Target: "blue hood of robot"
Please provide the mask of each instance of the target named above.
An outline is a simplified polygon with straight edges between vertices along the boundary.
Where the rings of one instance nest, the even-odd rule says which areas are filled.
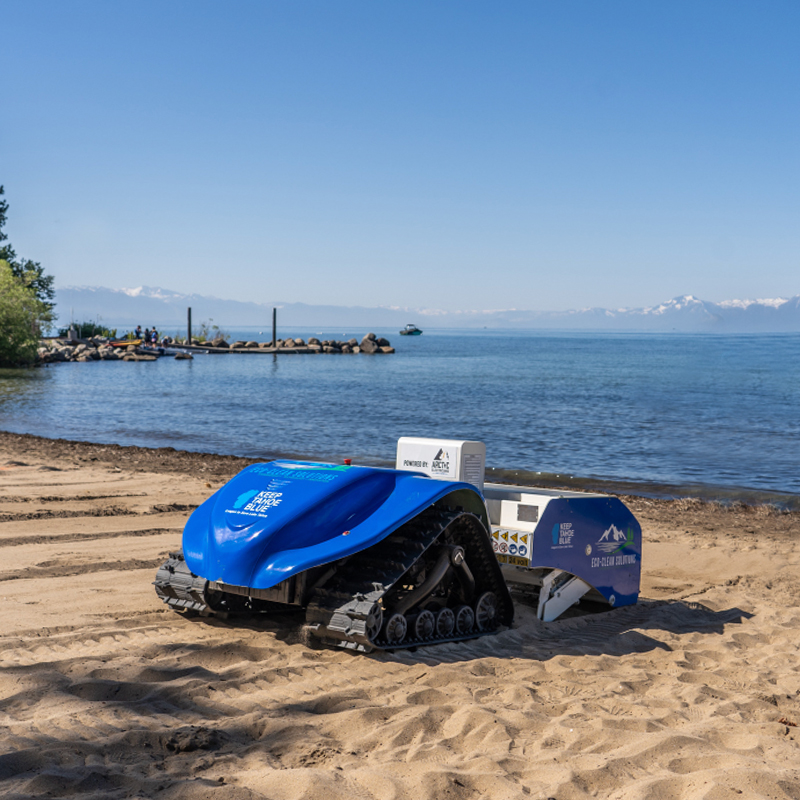
[[[459,482],[434,480],[422,474],[388,469],[280,460],[247,467],[194,511],[183,531],[183,553],[187,564],[194,573],[207,579],[232,585],[266,589],[309,568],[329,563],[372,546],[445,495],[458,490],[466,490],[481,498],[474,486]]]

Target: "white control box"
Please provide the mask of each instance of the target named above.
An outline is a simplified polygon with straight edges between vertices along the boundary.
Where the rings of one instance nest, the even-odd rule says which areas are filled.
[[[456,480],[470,483],[483,492],[485,472],[485,446],[482,442],[465,440],[446,440],[410,437],[403,437],[398,440],[396,464],[396,469],[410,471],[422,472],[433,478],[445,480]]]

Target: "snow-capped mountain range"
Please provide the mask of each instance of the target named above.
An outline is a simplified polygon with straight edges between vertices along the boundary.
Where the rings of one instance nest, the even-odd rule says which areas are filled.
[[[559,312],[549,312],[515,309],[446,311],[436,309],[399,307],[328,306],[273,301],[260,303],[229,300],[194,294],[184,294],[157,287],[142,286],[130,289],[111,289],[103,287],[60,287],[56,296],[59,324],[100,319],[104,323],[115,326],[181,326],[185,323],[187,306],[192,306],[194,321],[212,320],[217,324],[230,327],[271,325],[272,307],[278,307],[281,326],[323,328],[327,326],[370,327],[397,326],[413,321],[421,327],[454,328],[512,328],[718,332],[800,332],[800,295],[787,299],[733,300],[715,303],[684,295],[652,307],[611,309],[588,308]]]

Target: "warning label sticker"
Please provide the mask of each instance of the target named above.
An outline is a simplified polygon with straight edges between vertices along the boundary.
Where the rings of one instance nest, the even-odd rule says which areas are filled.
[[[532,534],[527,532],[518,531],[496,528],[492,532],[492,541],[493,549],[501,563],[507,563],[519,566],[530,566],[529,556],[532,550],[531,544]]]

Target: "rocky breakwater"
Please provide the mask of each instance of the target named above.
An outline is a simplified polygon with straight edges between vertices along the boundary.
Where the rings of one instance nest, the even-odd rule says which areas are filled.
[[[39,363],[48,363],[106,361],[156,361],[158,356],[144,352],[134,345],[130,345],[126,348],[117,348],[110,346],[109,341],[100,337],[95,337],[91,339],[80,339],[75,341],[57,340],[44,340],[38,350]]]
[[[320,340],[313,337],[308,340],[308,347],[317,352],[328,354],[356,354],[360,353],[371,354],[388,354],[396,352],[387,339],[376,337],[375,333],[369,333],[359,342],[355,337],[346,341],[342,340]]]
[[[322,340],[311,336],[307,341],[302,338],[293,338],[277,339],[274,348],[272,342],[262,342],[239,340],[229,343],[222,339],[217,339],[210,341],[193,340],[193,345],[219,352],[223,350],[239,353],[247,352],[292,353],[355,354],[390,354],[395,352],[389,341],[370,332],[360,341],[354,337],[348,340]]]

